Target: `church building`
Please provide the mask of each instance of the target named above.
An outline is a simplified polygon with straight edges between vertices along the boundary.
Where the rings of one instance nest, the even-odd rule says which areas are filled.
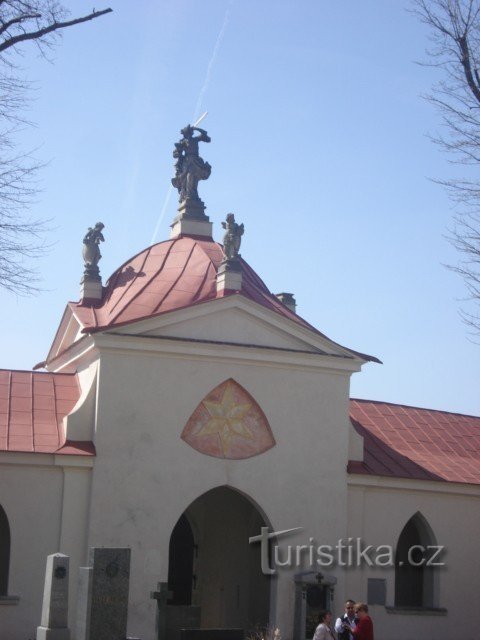
[[[157,603],[150,596],[160,582],[168,585],[165,640],[179,640],[181,628],[244,629],[246,637],[259,638],[259,629],[278,629],[283,640],[311,639],[320,608],[341,614],[347,597],[368,603],[378,640],[475,640],[480,623],[475,601],[480,580],[475,537],[480,528],[480,418],[350,397],[350,377],[364,366],[382,366],[378,359],[334,342],[298,315],[293,294],[274,294],[240,255],[243,227],[231,213],[225,217],[223,244],[213,241],[212,226],[197,190],[199,180],[208,178],[211,166],[199,156],[199,143],[210,141],[205,131],[188,126],[175,146],[176,174],[172,181],[179,194],[179,208],[168,239],[150,246],[120,265],[103,286],[98,267],[103,224],[91,228],[83,240],[85,268],[79,302],[68,302],[45,360],[32,371],[0,370],[0,639],[32,640],[40,623],[46,556],[58,552],[70,556],[69,626],[75,639],[78,569],[87,565],[89,547],[128,547],[131,551],[128,634],[146,640],[156,640],[155,621]]]

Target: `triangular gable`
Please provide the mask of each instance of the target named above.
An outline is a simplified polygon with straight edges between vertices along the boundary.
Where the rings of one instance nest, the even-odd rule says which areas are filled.
[[[38,364],[35,368],[40,368],[66,350],[85,336],[82,332],[83,327],[72,311],[71,307],[68,304],[64,312],[58,328],[47,356],[46,361]]]
[[[315,330],[300,326],[296,323],[273,312],[240,295],[234,295],[162,315],[115,329],[111,329],[108,333],[129,335],[172,338],[218,343],[234,344],[304,352],[322,355],[329,355],[364,361],[368,359],[335,343]]]

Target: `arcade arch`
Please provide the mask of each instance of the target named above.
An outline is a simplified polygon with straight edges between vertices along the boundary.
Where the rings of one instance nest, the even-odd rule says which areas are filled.
[[[203,628],[241,628],[245,630],[268,626],[270,605],[270,577],[263,575],[261,569],[260,544],[249,545],[249,538],[259,534],[261,526],[267,526],[266,520],[254,503],[238,491],[226,486],[221,486],[208,491],[191,503],[181,516],[173,529],[170,541],[168,585],[172,595],[169,601],[169,619],[181,624]]]

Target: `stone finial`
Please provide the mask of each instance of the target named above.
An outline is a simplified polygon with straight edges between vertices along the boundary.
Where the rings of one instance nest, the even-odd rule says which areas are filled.
[[[282,292],[277,294],[276,293],[276,297],[288,308],[295,313],[296,313],[296,301],[293,293]]]
[[[175,160],[175,175],[171,182],[178,191],[179,195],[179,201],[178,214],[173,223],[171,238],[182,234],[189,235],[198,235],[211,237],[212,226],[205,214],[205,206],[198,194],[198,181],[208,179],[211,173],[211,166],[199,156],[199,142],[209,143],[211,140],[206,131],[194,126],[188,125],[180,131],[183,137],[174,146],[173,156]],[[198,136],[193,134],[198,131]]]
[[[223,251],[224,259],[219,268],[217,275],[217,294],[222,295],[227,291],[240,291],[242,286],[242,272],[239,249],[241,242],[241,238],[244,233],[244,224],[236,224],[233,212],[226,215],[226,221],[221,223],[225,230]]]
[[[105,241],[103,234],[104,224],[98,221],[93,228],[89,228],[83,239],[83,246],[82,253],[85,267],[81,283],[81,299],[83,302],[101,300],[102,296],[102,282],[99,269],[98,264],[102,256],[100,251],[99,244]]]

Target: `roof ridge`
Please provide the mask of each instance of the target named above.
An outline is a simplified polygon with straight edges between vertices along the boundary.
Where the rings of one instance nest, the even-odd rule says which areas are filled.
[[[350,401],[358,402],[362,403],[381,404],[402,407],[423,411],[427,411],[467,417],[478,419],[480,419],[480,415],[467,414],[463,413],[445,410],[428,408],[429,407],[419,407],[414,405],[410,405],[402,403],[397,403],[388,401],[378,400],[372,400],[360,398],[350,398]]]
[[[78,372],[63,372],[41,371],[37,371],[32,369],[26,370],[28,369],[16,369],[0,368],[0,372],[5,371],[5,372],[14,373],[16,372],[21,373],[25,373],[37,375],[57,375],[76,376]]]

